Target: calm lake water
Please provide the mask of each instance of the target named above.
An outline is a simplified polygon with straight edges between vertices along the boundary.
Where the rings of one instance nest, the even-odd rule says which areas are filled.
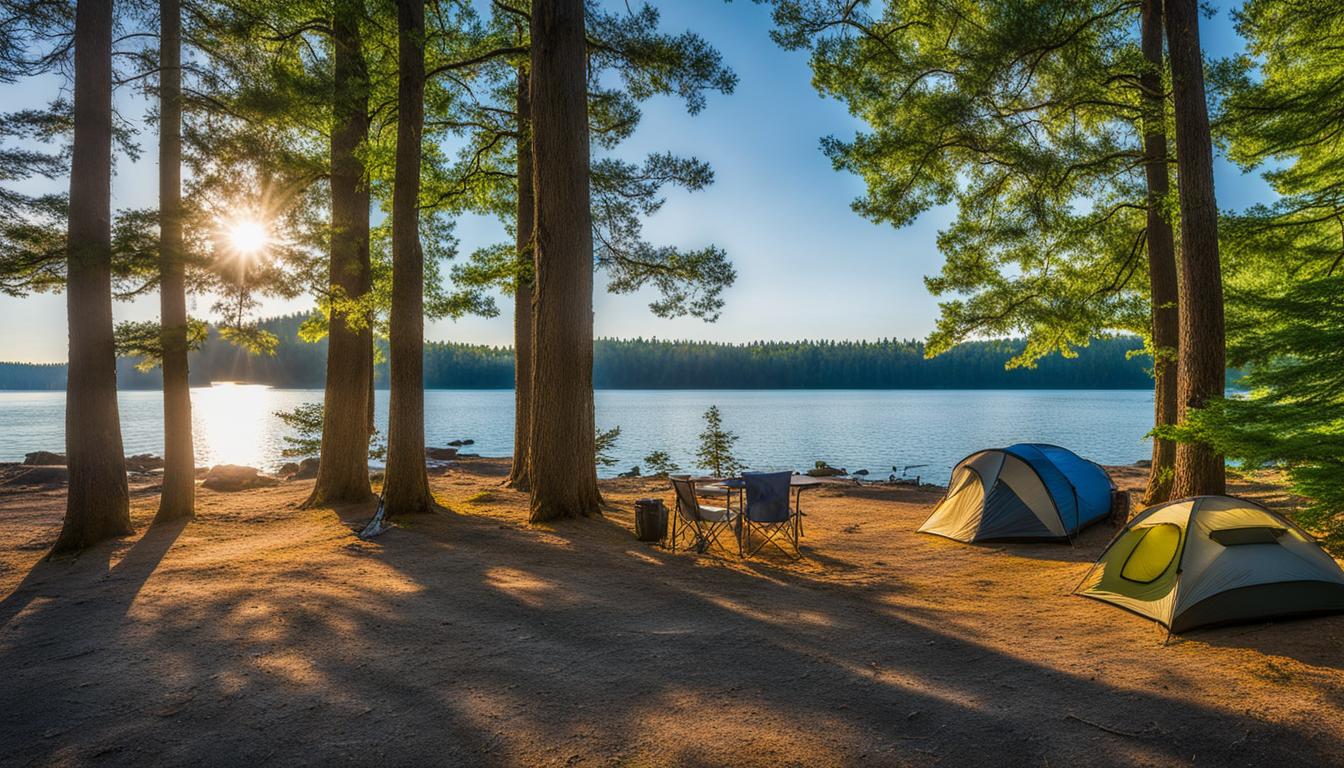
[[[703,427],[702,414],[712,404],[719,405],[726,428],[738,433],[737,454],[754,469],[807,469],[818,459],[849,470],[870,469],[874,478],[890,475],[893,466],[926,465],[908,470],[928,482],[946,483],[953,464],[975,450],[1026,441],[1060,444],[1100,463],[1122,464],[1149,457],[1150,448],[1144,435],[1152,426],[1152,393],[1135,390],[1036,391],[930,390],[843,391],[605,390],[596,392],[596,418],[599,428],[622,427],[615,454],[620,464],[599,472],[606,477],[628,469],[653,450],[666,450],[683,468],[693,468],[697,435]],[[198,465],[233,463],[272,469],[280,465],[285,428],[273,412],[322,399],[322,390],[289,390],[250,385],[220,385],[192,389]],[[441,446],[454,439],[471,438],[476,444],[467,450],[491,457],[511,454],[513,392],[505,390],[430,390],[426,392],[426,432],[429,445]],[[64,392],[0,392],[0,461],[14,461],[37,449],[63,451]],[[119,396],[126,453],[161,453],[161,397],[156,391],[126,391]],[[376,402],[378,427],[386,434],[387,390],[379,390]]]

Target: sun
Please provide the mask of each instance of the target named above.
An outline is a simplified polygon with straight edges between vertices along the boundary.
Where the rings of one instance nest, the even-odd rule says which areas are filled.
[[[226,235],[231,248],[238,254],[249,257],[254,256],[263,250],[270,243],[270,236],[264,224],[256,219],[240,218],[229,224],[226,230]]]

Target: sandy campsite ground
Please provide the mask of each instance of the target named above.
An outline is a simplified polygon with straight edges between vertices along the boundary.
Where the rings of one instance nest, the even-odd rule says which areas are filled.
[[[1344,617],[1194,632],[1164,645],[1165,631],[1122,610],[1069,595],[1112,531],[1094,527],[1075,545],[967,546],[913,532],[941,490],[833,485],[806,493],[805,560],[723,558],[665,551],[632,538],[634,499],[671,493],[657,480],[606,481],[607,517],[540,528],[525,525],[525,496],[500,488],[503,461],[475,459],[431,479],[447,511],[361,543],[350,531],[373,507],[299,511],[308,481],[231,495],[202,491],[195,523],[145,531],[155,504],[155,489],[137,483],[133,499],[137,536],[104,545],[74,560],[42,561],[59,527],[64,491],[0,488],[0,759],[4,765],[163,764],[611,765],[1322,765],[1344,763]],[[1118,479],[1136,486],[1140,472],[1128,469]],[[1265,499],[1273,487],[1237,489]]]

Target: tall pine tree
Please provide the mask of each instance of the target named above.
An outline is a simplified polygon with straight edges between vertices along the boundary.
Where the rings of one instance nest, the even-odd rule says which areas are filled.
[[[191,517],[194,513],[195,473],[188,360],[189,351],[181,181],[182,149],[181,0],[160,0],[159,143],[159,198],[160,206],[159,275],[164,427],[164,475],[156,522]]]
[[[370,241],[370,182],[360,155],[365,152],[370,130],[369,99],[370,86],[362,31],[367,22],[363,0],[335,0],[331,17],[332,66],[330,163],[331,225],[329,277],[333,300],[327,325],[328,347],[323,436],[318,475],[308,505],[360,502],[370,498],[367,451],[371,417],[373,347],[370,320],[357,304],[371,288]]]
[[[723,304],[722,293],[736,277],[724,251],[713,246],[692,250],[650,244],[642,236],[642,220],[661,209],[665,188],[678,186],[694,192],[713,182],[708,164],[667,154],[651,154],[643,164],[600,157],[631,135],[640,122],[639,102],[660,94],[680,97],[691,114],[701,111],[707,91],[732,92],[737,78],[722,64],[720,54],[694,33],[670,34],[660,31],[658,10],[647,4],[611,12],[591,3],[586,7],[590,76],[589,124],[594,156],[591,182],[595,265],[609,276],[608,290],[623,294],[653,286],[660,296],[650,307],[658,316],[694,315],[713,322]],[[487,181],[477,210],[505,217],[515,231],[515,247],[499,246],[478,250],[469,266],[455,270],[455,278],[466,291],[496,284],[514,295],[516,350],[531,350],[535,321],[531,314],[531,281],[535,270],[531,242],[530,180],[507,172],[509,162],[520,167],[530,161],[530,128],[526,101],[527,65],[494,68],[499,103],[477,109],[470,119],[474,127],[468,168]],[[514,456],[509,483],[516,488],[526,488],[532,360],[530,354],[518,354],[515,365],[516,397]],[[526,12],[506,3],[495,3],[495,47],[472,60],[478,64],[514,50],[527,50]],[[491,126],[499,115],[508,113],[512,102],[512,122]],[[505,153],[514,147],[515,161]]]
[[[435,505],[428,486],[425,462],[424,423],[423,335],[424,269],[419,230],[419,203],[425,80],[425,0],[397,0],[398,38],[398,127],[392,211],[392,304],[390,312],[391,378],[387,468],[383,494],[386,513],[391,517],[430,512]]]
[[[1166,27],[1170,56],[1176,148],[1179,165],[1178,182],[1181,218],[1180,281],[1180,337],[1178,363],[1178,419],[1184,422],[1188,413],[1222,397],[1225,383],[1225,340],[1222,285],[1218,238],[1218,212],[1214,195],[1212,145],[1204,83],[1203,58],[1198,29],[1199,8],[1196,0],[1165,0]],[[1176,498],[1221,493],[1225,491],[1225,459],[1208,443],[1198,440],[1184,440],[1177,444],[1172,493]]]
[[[535,321],[528,471],[531,493],[530,519],[534,522],[598,514],[601,498],[596,484],[592,379],[593,323],[592,227],[590,209],[586,32],[584,0],[534,0],[531,11],[530,75],[535,203]]]
[[[67,299],[70,346],[66,398],[66,436],[69,482],[65,520],[53,552],[76,551],[106,538],[130,533],[129,499],[117,399],[111,277],[111,186],[113,137],[112,114],[112,43],[114,14],[112,0],[79,0],[76,7],[74,33],[74,133],[71,163],[68,234]]]
[[[868,188],[854,210],[874,220],[904,226],[935,205],[956,204],[957,217],[937,241],[946,260],[940,274],[925,280],[932,293],[947,297],[927,351],[938,355],[966,338],[1026,334],[1028,344],[1012,365],[1030,365],[1054,351],[1069,357],[1098,334],[1120,329],[1144,335],[1154,358],[1155,426],[1173,423],[1175,415],[1175,255],[1169,215],[1160,4],[1024,0],[1006,3],[888,1],[871,13],[866,4],[820,0],[776,0],[774,38],[786,48],[811,50],[816,88],[845,101],[869,129],[851,139],[826,137],[822,147],[838,168],[861,175]],[[1165,498],[1175,464],[1172,443],[1157,440],[1147,495],[1151,502]]]

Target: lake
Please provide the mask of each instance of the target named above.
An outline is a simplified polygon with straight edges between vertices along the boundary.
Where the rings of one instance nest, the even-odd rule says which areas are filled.
[[[1127,464],[1150,456],[1145,434],[1152,426],[1152,392],[1135,390],[601,390],[596,392],[596,420],[599,428],[622,427],[614,455],[620,463],[599,473],[608,477],[639,463],[651,450],[666,450],[679,465],[691,470],[704,411],[713,403],[720,407],[725,427],[739,435],[736,454],[754,469],[808,469],[818,459],[849,470],[870,469],[874,478],[889,476],[894,465],[928,482],[945,483],[955,462],[976,450],[1027,441],[1059,444],[1102,464]],[[233,463],[273,469],[284,461],[280,455],[286,430],[274,412],[323,399],[321,390],[274,389],[257,385],[220,385],[192,389],[198,465]],[[441,446],[454,439],[472,439],[476,443],[465,450],[488,456],[507,456],[512,452],[513,394],[511,390],[430,390],[426,392],[426,434],[429,445]],[[16,461],[34,450],[63,451],[64,392],[0,392],[0,461]],[[119,397],[126,453],[162,452],[161,395],[154,391],[124,391]],[[376,392],[377,425],[386,434],[388,391]]]

